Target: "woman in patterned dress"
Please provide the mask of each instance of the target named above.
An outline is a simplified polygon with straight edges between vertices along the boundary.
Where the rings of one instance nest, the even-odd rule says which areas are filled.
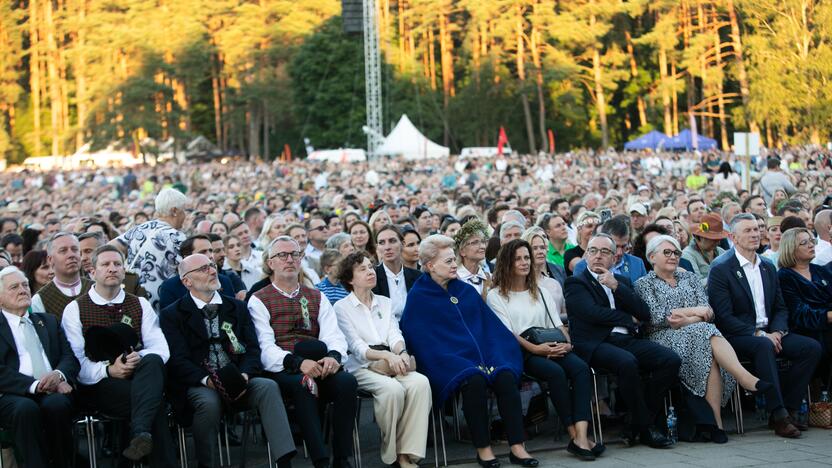
[[[733,349],[711,322],[714,314],[708,304],[708,299],[697,274],[678,269],[678,263],[682,253],[678,242],[671,236],[661,235],[651,239],[647,246],[646,255],[654,269],[636,282],[635,287],[638,294],[650,307],[652,319],[646,330],[648,338],[674,350],[682,359],[679,375],[681,383],[695,397],[704,398],[713,413],[713,418],[703,416],[698,418],[695,439],[724,443],[728,441],[723,429],[720,412],[721,408],[728,400],[738,382],[745,389],[753,392],[769,390],[772,385],[755,377],[741,365]]]

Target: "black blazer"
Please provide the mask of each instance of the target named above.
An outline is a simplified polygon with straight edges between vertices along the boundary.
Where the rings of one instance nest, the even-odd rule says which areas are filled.
[[[30,313],[30,318],[46,354],[53,369],[61,371],[70,385],[75,386],[80,366],[63,331],[54,315],[43,313]],[[4,314],[0,313],[0,394],[27,395],[29,388],[35,380],[33,377],[24,375],[19,372],[20,363],[16,345],[9,323]]]
[[[716,326],[726,338],[737,336],[751,336],[756,330],[756,313],[752,293],[747,278],[736,257],[736,250],[732,248],[713,261],[708,278],[707,289],[710,305],[714,312]],[[780,285],[775,267],[769,260],[758,257],[763,285],[766,314],[768,318],[767,332],[779,331],[784,332],[788,331],[788,322],[789,314],[780,290]]]
[[[169,393],[172,405],[177,418],[183,425],[190,426],[194,410],[187,403],[187,388],[201,386],[202,379],[208,376],[208,372],[202,365],[209,353],[209,339],[202,313],[196,306],[190,294],[187,294],[161,311],[160,324],[170,350],[170,357],[167,364]],[[252,377],[262,372],[261,353],[255,330],[246,306],[243,302],[220,294],[223,302],[219,309],[219,317],[220,327],[225,322],[230,323],[235,336],[246,348],[244,354],[231,354],[230,349],[230,341],[226,333],[220,328],[220,339],[230,358],[238,367],[240,371]]]
[[[649,308],[635,292],[629,279],[623,276],[615,275],[619,285],[613,293],[616,308],[612,309],[609,300],[600,283],[586,270],[567,278],[565,284],[565,299],[568,313],[572,343],[577,354],[587,362],[590,361],[595,350],[610,334],[613,328],[619,326],[634,330],[633,317],[642,322],[649,322],[651,317]]]
[[[388,297],[390,297],[386,274],[383,263],[379,263],[375,268],[377,283],[373,289],[373,293]],[[409,292],[415,282],[421,274],[421,272],[417,270],[409,268],[403,266],[406,290]]]

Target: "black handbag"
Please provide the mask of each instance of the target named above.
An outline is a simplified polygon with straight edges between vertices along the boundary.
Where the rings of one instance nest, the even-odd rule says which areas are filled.
[[[541,291],[539,289],[540,298],[544,305],[546,312],[546,314],[553,326],[552,328],[540,327],[531,327],[522,332],[520,336],[531,343],[537,345],[550,342],[561,343],[567,343],[568,341],[562,331],[556,327],[554,322],[551,316],[547,305]]]

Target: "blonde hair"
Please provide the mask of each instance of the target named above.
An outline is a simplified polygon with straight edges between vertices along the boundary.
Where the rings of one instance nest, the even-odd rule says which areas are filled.
[[[778,266],[780,268],[792,268],[797,265],[797,260],[795,254],[798,247],[798,235],[801,233],[806,233],[813,240],[813,236],[809,229],[800,227],[794,227],[782,233],[779,247]]]
[[[427,273],[427,263],[436,258],[441,250],[448,248],[454,248],[455,244],[453,239],[444,235],[439,234],[435,234],[427,237],[420,243],[418,252],[420,265],[422,265],[422,271]]]

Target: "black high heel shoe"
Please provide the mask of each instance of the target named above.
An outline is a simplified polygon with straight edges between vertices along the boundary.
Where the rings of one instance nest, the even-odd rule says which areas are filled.
[[[477,463],[483,468],[500,468],[501,464],[498,458],[496,456],[494,459],[490,460],[482,460],[477,454]]]
[[[531,457],[522,459],[516,456],[510,452],[509,457],[511,464],[518,465],[528,468],[533,468],[539,466],[539,461],[536,459]]]

